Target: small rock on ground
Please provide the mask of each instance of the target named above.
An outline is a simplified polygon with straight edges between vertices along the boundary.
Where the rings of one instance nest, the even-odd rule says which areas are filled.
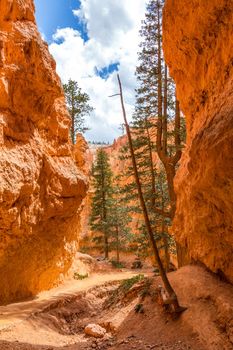
[[[106,330],[102,327],[96,324],[90,324],[86,326],[84,330],[85,334],[92,337],[99,338],[103,338],[105,336],[106,332]]]

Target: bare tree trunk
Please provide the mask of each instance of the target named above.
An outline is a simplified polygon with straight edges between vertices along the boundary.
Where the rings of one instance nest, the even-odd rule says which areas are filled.
[[[75,144],[75,120],[74,105],[74,97],[72,93],[72,104],[71,119],[71,133],[72,143]]]
[[[168,91],[167,74],[167,67],[165,63],[165,65],[164,88],[164,111],[162,121],[163,142],[163,149],[165,154],[167,155],[167,128],[168,116],[167,109]]]
[[[151,141],[150,134],[149,130],[147,117],[146,116],[145,121],[146,129],[148,142],[149,158],[150,164],[151,182],[151,207],[154,208],[156,207],[155,203],[156,193],[155,188],[156,184],[156,180],[155,175],[153,164],[153,158],[152,145]]]
[[[161,58],[162,54],[161,41],[161,28],[160,13],[159,9],[161,1],[157,0],[158,10],[158,23],[157,21],[158,29],[158,110],[157,133],[156,140],[157,152],[160,159],[164,166],[166,173],[168,188],[169,195],[170,199],[170,217],[172,221],[174,217],[176,209],[176,196],[174,188],[174,180],[176,172],[176,166],[180,159],[182,154],[181,148],[180,129],[180,114],[179,103],[176,97],[175,125],[175,153],[172,157],[168,155],[167,138],[167,107],[167,66],[165,65],[164,93],[164,99],[162,93],[162,71]],[[180,254],[181,246],[177,251],[178,266],[182,266],[182,257],[185,253]],[[162,106],[164,107],[164,112],[162,107]]]
[[[158,10],[157,15],[158,37],[158,114],[159,130],[161,134],[160,142],[161,142],[162,136],[162,124],[163,106],[162,87],[162,66],[161,61],[162,57],[161,52],[162,51],[161,46],[161,30],[160,11],[160,2],[161,1],[157,0],[157,6]]]
[[[172,221],[175,215],[176,207],[176,196],[174,188],[174,180],[176,172],[176,165],[172,163],[169,163],[169,158],[165,158],[163,164],[165,169],[167,181],[169,197],[170,199],[170,209],[171,217]]]
[[[165,65],[164,93],[164,99],[162,95],[162,71],[161,58],[162,54],[161,41],[161,28],[160,13],[159,9],[161,1],[157,0],[158,10],[158,71],[158,115],[157,130],[156,143],[158,155],[160,159],[164,166],[166,173],[168,185],[168,189],[171,202],[171,216],[172,220],[174,217],[176,206],[176,196],[174,190],[174,179],[176,171],[176,165],[180,159],[181,155],[180,125],[180,115],[179,104],[176,98],[176,102],[175,129],[175,144],[176,152],[173,157],[169,157],[168,153],[167,144],[167,117],[168,119],[167,110],[167,88],[168,90],[167,81],[167,66]],[[164,100],[164,112],[162,108],[163,101]]]
[[[121,103],[124,121],[125,123],[126,131],[128,138],[129,145],[131,157],[134,173],[135,180],[137,185],[139,199],[142,210],[147,231],[150,238],[151,243],[156,262],[158,266],[160,274],[166,290],[168,294],[172,304],[175,312],[180,312],[184,311],[184,308],[180,307],[177,296],[169,281],[165,270],[162,263],[158,250],[154,236],[147,209],[143,195],[137,167],[135,154],[134,152],[132,139],[130,130],[126,115],[123,96],[122,87],[119,75],[117,75],[119,84],[120,94]]]
[[[167,273],[169,271],[170,261],[169,247],[168,242],[168,238],[164,236],[163,241],[164,250],[165,258],[165,267]],[[165,202],[164,196],[163,185],[162,181],[160,182],[161,196],[161,204],[162,210],[164,210]],[[165,218],[166,217],[162,216],[162,221],[161,228],[162,234],[168,233],[167,232]]]
[[[105,179],[103,166],[101,166],[101,173],[102,191],[102,206],[103,204],[102,211],[103,216],[102,218],[105,223],[107,218],[106,208],[106,204],[105,191],[102,189],[104,189]],[[108,234],[105,227],[104,232],[104,245],[105,259],[108,259],[109,257],[109,251],[108,238]]]
[[[117,225],[116,228],[117,242],[116,241],[117,245],[116,248],[117,256],[117,263],[121,262],[120,261],[119,246],[119,228]]]
[[[170,262],[170,256],[169,251],[168,240],[165,236],[163,239],[164,250],[165,258],[165,268],[166,272],[169,272]]]
[[[105,232],[104,238],[105,242],[104,246],[105,254],[105,259],[108,259],[109,257],[108,241],[108,237],[106,233]]]
[[[152,144],[149,130],[147,117],[145,120],[146,130],[148,142],[149,157],[150,165],[151,183],[151,197],[152,195],[151,201],[151,205],[154,211],[159,215],[170,218],[171,217],[171,213],[170,212],[166,212],[164,206],[162,209],[156,207],[155,199],[156,197],[156,189],[155,191],[156,184],[156,180],[155,173],[153,165],[153,157]]]

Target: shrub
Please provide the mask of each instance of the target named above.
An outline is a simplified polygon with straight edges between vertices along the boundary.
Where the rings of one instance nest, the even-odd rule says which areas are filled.
[[[75,272],[73,276],[74,279],[78,280],[82,280],[89,277],[90,276],[86,273],[85,275],[80,274],[76,272]]]
[[[111,260],[112,267],[116,268],[120,268],[118,269],[123,268],[125,267],[125,264],[122,262],[118,262],[115,260]]]

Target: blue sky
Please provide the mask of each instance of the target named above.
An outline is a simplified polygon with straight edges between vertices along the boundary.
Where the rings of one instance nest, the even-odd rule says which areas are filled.
[[[38,26],[40,30],[45,36],[46,39],[50,44],[52,40],[52,36],[58,28],[70,27],[80,31],[84,40],[88,40],[86,29],[82,22],[78,20],[78,18],[74,16],[72,10],[76,10],[80,8],[80,0],[35,0],[36,12],[36,17]]]
[[[111,99],[107,96],[118,93],[116,70],[120,73],[124,89],[126,108],[129,118],[133,111],[134,105],[134,90],[136,86],[135,72],[139,40],[138,34],[145,11],[146,0],[35,0],[37,24],[41,33],[49,45],[49,49],[57,64],[57,72],[64,83],[71,79],[77,81],[82,90],[90,95],[90,102],[94,109],[92,115],[87,118],[87,124],[92,129],[85,134],[88,141],[112,141],[120,134],[119,126],[122,122],[121,106],[118,98]]]
[[[51,44],[53,41],[53,35],[56,33],[57,29],[65,28],[69,27],[79,31],[80,34],[85,43],[89,40],[89,38],[86,26],[84,22],[74,15],[73,10],[78,10],[81,6],[81,2],[78,0],[35,0],[36,12],[36,18],[39,29],[48,43]],[[107,79],[111,73],[118,70],[119,62],[111,63],[107,66],[99,68],[97,66],[95,71],[97,75],[104,79]],[[63,41],[61,39],[60,43]],[[59,40],[56,41],[59,43]]]

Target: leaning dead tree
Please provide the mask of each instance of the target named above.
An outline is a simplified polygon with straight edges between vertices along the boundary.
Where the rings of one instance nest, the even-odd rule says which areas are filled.
[[[138,195],[143,214],[144,219],[146,228],[152,247],[156,262],[166,291],[168,295],[167,302],[173,306],[175,312],[178,313],[182,312],[186,309],[180,306],[178,300],[177,296],[168,278],[164,267],[161,259],[159,255],[159,251],[157,246],[149,216],[146,204],[143,196],[142,187],[139,176],[133,144],[133,142],[129,125],[127,119],[124,102],[122,87],[121,81],[119,75],[117,75],[119,87],[119,94],[121,102],[122,111],[128,140],[130,153],[132,162],[134,175],[136,184],[137,185]]]

